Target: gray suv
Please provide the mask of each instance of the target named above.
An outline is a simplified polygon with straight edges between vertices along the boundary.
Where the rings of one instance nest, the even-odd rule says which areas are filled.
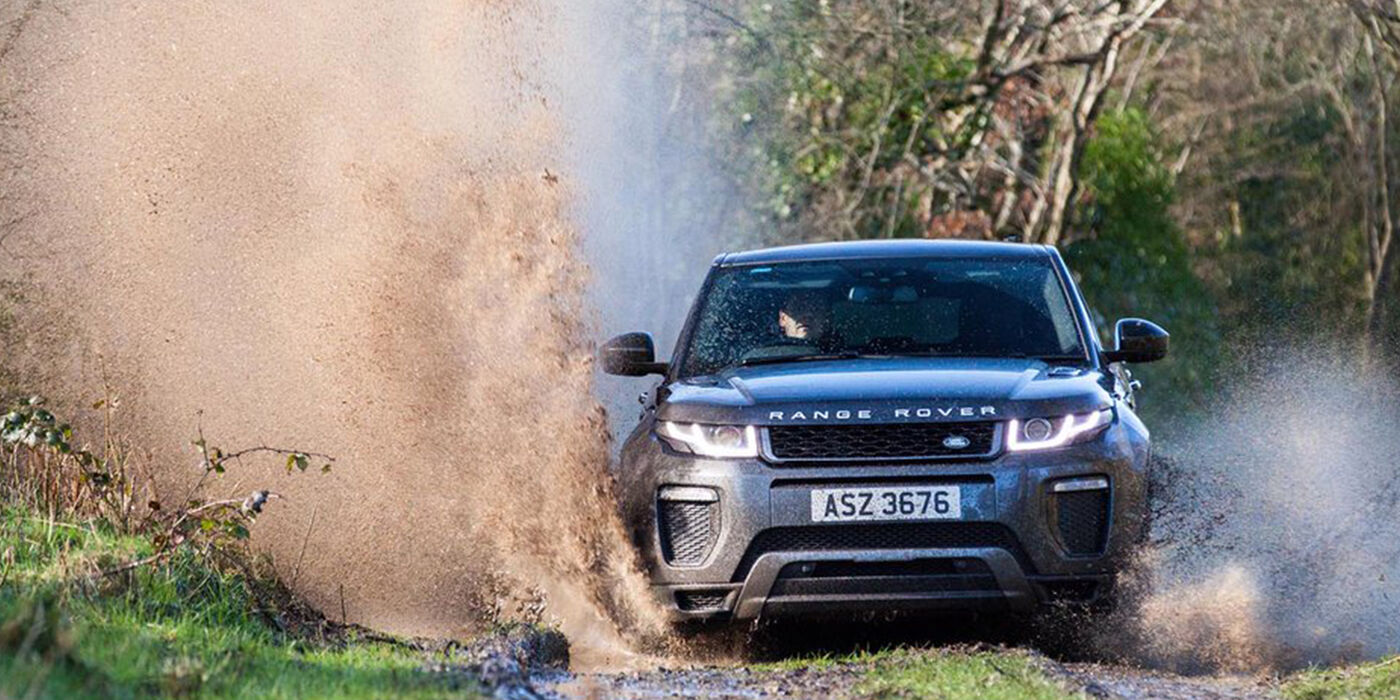
[[[1168,333],[1138,318],[1118,321],[1114,349],[1102,348],[1079,291],[1055,248],[1026,244],[913,240],[805,245],[724,255],[716,258],[669,362],[657,362],[651,335],[634,332],[612,339],[599,350],[605,372],[627,376],[662,375],[662,381],[647,396],[644,416],[621,450],[622,511],[658,597],[677,620],[722,617],[738,619],[844,611],[939,609],[1027,612],[1050,600],[1093,604],[1111,593],[1115,574],[1145,531],[1149,433],[1134,411],[1134,385],[1123,363],[1156,361],[1167,353]]]

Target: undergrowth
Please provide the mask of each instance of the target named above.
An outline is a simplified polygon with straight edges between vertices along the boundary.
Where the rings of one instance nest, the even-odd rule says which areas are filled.
[[[329,470],[332,458],[311,452],[262,446],[227,452],[208,443],[201,431],[191,440],[204,472],[186,491],[165,499],[149,491],[140,466],[109,427],[98,447],[77,443],[73,429],[51,413],[41,398],[18,400],[0,419],[0,697],[132,697],[158,695],[177,697],[432,697],[470,695],[481,689],[469,674],[424,671],[425,649],[351,626],[331,622],[293,596],[274,576],[269,562],[255,556],[246,544],[252,525],[277,494],[261,489],[234,498],[208,499],[205,495],[229,467],[255,457],[282,459],[289,471]]]

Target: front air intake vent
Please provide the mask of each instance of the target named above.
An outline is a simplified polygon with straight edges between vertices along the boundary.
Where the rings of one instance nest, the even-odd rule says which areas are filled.
[[[674,566],[698,566],[704,562],[712,549],[719,530],[719,503],[714,501],[709,502],[662,500],[658,502],[658,525],[661,545],[666,562]]]
[[[775,461],[873,461],[971,458],[986,457],[995,452],[997,423],[990,421],[973,422],[880,424],[864,425],[792,425],[774,426],[767,429],[768,456]]]
[[[709,589],[711,590],[681,591],[676,592],[677,605],[680,609],[687,612],[725,610],[729,593],[728,589]]]
[[[1107,543],[1110,514],[1110,490],[1102,489],[1054,493],[1055,513],[1060,540],[1068,554],[1079,556],[1091,556],[1101,554]]]

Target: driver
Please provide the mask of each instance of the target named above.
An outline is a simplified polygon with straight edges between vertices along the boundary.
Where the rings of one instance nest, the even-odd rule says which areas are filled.
[[[800,341],[804,344],[816,346],[825,333],[828,323],[828,305],[825,296],[821,291],[801,290],[790,293],[778,313],[778,323],[785,338]]]

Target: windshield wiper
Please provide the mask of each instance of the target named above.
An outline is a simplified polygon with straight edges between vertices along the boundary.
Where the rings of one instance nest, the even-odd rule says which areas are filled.
[[[1090,360],[1084,355],[1035,355],[1031,358],[1040,360],[1047,363],[1072,362],[1086,363]]]
[[[737,363],[741,366],[747,366],[793,362],[825,361],[836,360],[861,359],[873,357],[883,357],[879,355],[872,355],[856,352],[841,352],[837,353],[821,353],[790,355],[783,355],[747,358]]]
[[[1025,353],[987,353],[920,351],[868,353],[853,351],[844,352],[770,356],[749,358],[739,361],[738,366],[748,366],[781,363],[861,359],[916,358],[924,357],[935,358],[1017,359],[1036,359],[1047,363],[1068,362],[1088,362],[1086,357],[1078,355],[1029,355]]]
[[[1047,363],[1064,362],[1087,362],[1087,357],[1080,355],[1049,355],[1029,354],[1020,352],[988,353],[948,351],[914,351],[910,352],[895,352],[888,355],[898,357],[926,357],[949,358],[1004,359],[1036,359]]]

